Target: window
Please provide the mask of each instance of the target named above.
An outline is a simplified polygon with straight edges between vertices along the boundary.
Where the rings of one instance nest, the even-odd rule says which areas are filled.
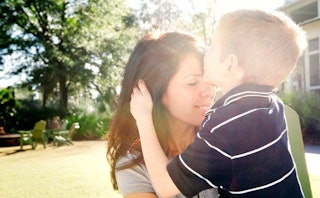
[[[294,90],[306,91],[305,90],[305,69],[305,55],[303,54],[298,60],[297,65],[295,69],[294,75],[293,79],[296,84],[295,85]]]
[[[317,38],[309,40],[308,44],[309,58],[310,76],[310,88],[315,88],[316,86],[320,86],[320,68],[319,45],[319,38]]]
[[[290,13],[290,15],[295,22],[298,23],[298,24],[318,17],[318,1],[314,2],[305,6],[295,10]]]

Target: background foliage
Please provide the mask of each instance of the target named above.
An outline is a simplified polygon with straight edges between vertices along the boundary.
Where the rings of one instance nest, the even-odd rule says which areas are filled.
[[[19,129],[31,129],[34,123],[40,119],[48,120],[55,116],[69,120],[69,124],[76,121],[81,123],[76,138],[86,138],[101,137],[106,133],[114,105],[116,101],[123,68],[133,47],[139,38],[146,33],[158,31],[183,31],[195,34],[204,42],[208,43],[214,22],[214,10],[215,0],[204,0],[208,6],[204,9],[199,9],[198,4],[192,0],[186,1],[186,5],[189,9],[179,9],[176,1],[162,0],[147,0],[135,1],[133,6],[128,4],[128,0],[115,0],[111,1],[97,0],[5,0],[0,2],[0,69],[10,68],[8,76],[18,75],[27,77],[21,82],[1,92],[1,123],[5,128],[7,132],[15,132]]]
[[[312,139],[312,141],[318,141],[318,144],[320,144],[320,98],[319,94],[311,92],[309,93],[302,93],[297,91],[293,91],[291,92],[285,93],[281,93],[280,96],[284,103],[293,108],[298,114],[300,118],[301,127],[303,132],[304,138],[305,139]]]
[[[112,115],[113,107],[117,100],[117,92],[121,79],[123,69],[130,53],[138,39],[143,35],[150,32],[181,31],[192,33],[208,45],[215,21],[215,9],[216,0],[204,0],[205,8],[200,10],[198,2],[191,0],[185,2],[185,10],[178,6],[177,1],[163,0],[148,0],[134,1],[134,5],[129,6],[129,0],[115,0],[111,1],[97,0],[5,0],[0,3],[0,69],[6,67],[11,69],[7,76],[18,75],[26,76],[22,83],[18,83],[13,87],[3,88],[0,93],[0,125],[5,127],[6,132],[15,132],[19,129],[31,129],[36,121],[41,119],[48,120],[55,116],[69,120],[69,126],[74,122],[79,122],[81,127],[74,138],[81,139],[89,139],[103,137],[108,128],[109,121]],[[297,92],[280,94],[286,104],[294,108],[300,116],[303,131],[319,134],[320,100],[316,94],[301,94]]]

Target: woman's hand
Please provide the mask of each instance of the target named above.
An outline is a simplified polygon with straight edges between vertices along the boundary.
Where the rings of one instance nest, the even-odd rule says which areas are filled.
[[[138,85],[138,87],[135,87],[131,95],[130,108],[131,113],[137,122],[142,122],[146,119],[144,118],[151,118],[152,120],[152,109],[153,105],[151,96],[143,80],[139,80]]]

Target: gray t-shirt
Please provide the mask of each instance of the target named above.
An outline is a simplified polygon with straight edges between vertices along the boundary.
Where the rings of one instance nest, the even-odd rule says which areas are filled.
[[[119,190],[119,191],[123,197],[129,194],[135,193],[139,193],[144,192],[153,193],[157,195],[157,197],[161,197],[156,193],[150,178],[146,167],[144,164],[139,164],[141,165],[136,165],[130,168],[125,169],[116,171],[116,179],[118,184]],[[211,189],[205,190],[200,193],[196,196],[193,197],[196,198],[218,198],[218,190],[213,188]],[[128,154],[120,159],[117,163],[116,167],[120,167],[122,165],[127,163],[133,159],[137,157],[137,155],[136,154],[128,153]],[[181,194],[178,195],[171,198],[184,198],[186,197]]]

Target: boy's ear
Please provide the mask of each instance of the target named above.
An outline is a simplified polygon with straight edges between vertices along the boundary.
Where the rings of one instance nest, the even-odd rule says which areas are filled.
[[[239,63],[238,56],[234,54],[229,54],[228,59],[228,71],[232,71],[230,70],[234,69],[239,66]]]
[[[244,70],[242,66],[240,64],[238,56],[235,54],[230,54],[228,59],[229,63],[228,71],[231,72],[232,76],[239,81],[242,81],[244,77]]]

